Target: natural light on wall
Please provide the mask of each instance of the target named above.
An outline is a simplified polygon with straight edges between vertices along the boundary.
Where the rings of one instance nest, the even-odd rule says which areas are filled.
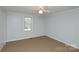
[[[25,17],[24,22],[24,31],[31,31],[32,29],[32,21],[31,17]]]

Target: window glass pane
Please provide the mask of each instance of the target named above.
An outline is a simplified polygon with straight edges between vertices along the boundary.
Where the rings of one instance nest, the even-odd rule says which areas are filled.
[[[32,21],[32,19],[30,18],[25,18],[24,23],[24,31],[31,31]]]

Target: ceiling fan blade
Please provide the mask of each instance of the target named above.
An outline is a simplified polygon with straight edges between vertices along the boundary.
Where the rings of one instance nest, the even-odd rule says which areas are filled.
[[[49,13],[50,11],[44,6],[35,6],[33,9],[33,13],[38,13],[39,10],[43,10],[41,11],[45,12]]]

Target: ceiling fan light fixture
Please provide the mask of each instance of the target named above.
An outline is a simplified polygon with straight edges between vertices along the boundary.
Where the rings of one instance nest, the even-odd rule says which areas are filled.
[[[48,12],[48,11],[47,7],[43,6],[36,6],[34,9],[35,12],[39,14],[43,14]]]
[[[39,14],[43,14],[43,10],[39,10],[38,12]]]

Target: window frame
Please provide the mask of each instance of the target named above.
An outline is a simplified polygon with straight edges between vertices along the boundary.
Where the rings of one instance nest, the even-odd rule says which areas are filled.
[[[24,17],[24,31],[32,31],[32,26],[33,24],[32,17]],[[30,20],[30,22],[26,22],[28,21],[29,18]],[[28,23],[29,23],[29,24],[28,25]]]

